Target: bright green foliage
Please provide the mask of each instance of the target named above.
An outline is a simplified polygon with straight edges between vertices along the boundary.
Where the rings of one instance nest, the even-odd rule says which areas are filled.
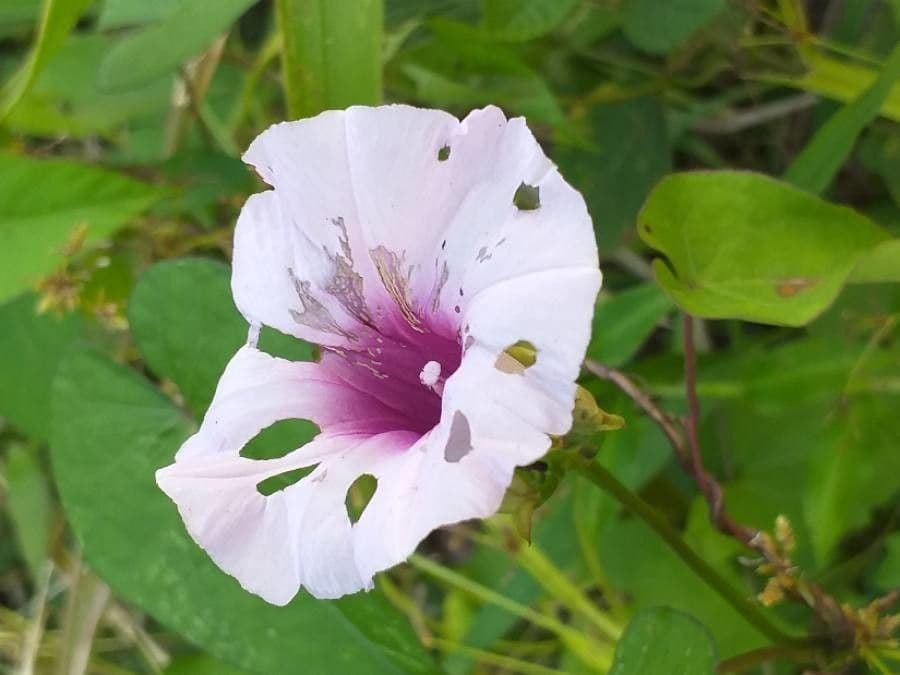
[[[382,98],[381,49],[383,10],[383,0],[276,0],[278,20],[283,42],[282,57],[286,101],[291,118],[308,117],[326,109],[343,108],[353,104],[378,104]]]
[[[151,24],[139,31],[125,36],[109,52],[104,59],[98,75],[100,87],[111,92],[145,84],[175,71],[188,59],[198,54],[229,27],[255,0],[219,0],[215,2],[181,2],[174,11],[162,20]]]
[[[66,353],[81,343],[85,332],[84,322],[76,315],[58,316],[37,314],[37,298],[27,293],[0,306],[0,359],[0,416],[35,440],[46,440],[48,433],[46,414],[50,404],[51,383],[60,362]]]
[[[612,367],[622,366],[630,360],[665,316],[671,312],[674,306],[671,300],[658,286],[648,283],[623,292],[611,298],[601,300],[595,313],[593,338],[588,350],[588,356]]]
[[[483,0],[483,13],[485,27],[493,36],[503,40],[522,41],[536,38],[551,30],[564,20],[577,4],[577,0]]]
[[[655,607],[643,611],[632,619],[617,646],[615,662],[610,675],[710,675],[715,674],[716,650],[709,634],[703,626],[689,616],[665,607]]]
[[[810,321],[831,304],[860,257],[889,236],[864,217],[845,207],[835,206],[765,176],[741,172],[698,172],[670,175],[659,184],[640,213],[638,229],[643,240],[665,258],[653,261],[657,280],[683,309],[698,316],[710,318],[738,318],[754,322],[800,326]]]
[[[839,109],[823,126],[794,160],[785,175],[785,179],[801,188],[817,193],[824,191],[848,157],[857,137],[868,124],[878,116],[894,85],[900,76],[900,45],[894,50],[876,80],[851,103]]]
[[[667,0],[663,3],[656,0],[624,0],[624,33],[638,47],[651,53],[667,53],[683,45],[693,34],[726,8],[728,3],[724,0]]]
[[[65,160],[40,160],[8,154],[0,154],[0,302],[32,286],[65,259],[64,250],[67,242],[84,229],[88,241],[108,236],[144,210],[162,194],[158,189],[116,173]]]
[[[255,672],[290,672],[300,662],[313,672],[428,673],[433,667],[401,616],[388,607],[377,594],[359,595],[337,602],[316,601],[302,593],[287,609],[274,607],[243,591],[235,581],[220,571],[188,536],[173,504],[155,485],[153,472],[170,462],[192,425],[173,405],[138,376],[96,355],[78,354],[66,361],[56,380],[53,407],[55,423],[52,436],[53,457],[59,489],[70,520],[93,568],[125,597],[218,658]],[[313,634],[319,639],[298,639]]]

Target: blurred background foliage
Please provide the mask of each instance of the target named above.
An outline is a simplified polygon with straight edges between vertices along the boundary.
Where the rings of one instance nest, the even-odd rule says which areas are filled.
[[[667,408],[683,413],[682,332],[675,305],[707,319],[697,324],[702,445],[709,468],[723,481],[731,514],[752,527],[779,531],[799,567],[840,601],[860,606],[900,585],[900,339],[900,253],[900,102],[897,0],[128,0],[0,0],[0,493],[0,671],[19,674],[446,673],[711,673],[877,672],[900,673],[900,647],[890,641],[819,649],[775,645],[696,575],[646,526],[577,475],[566,476],[550,498],[526,478],[510,492],[511,509],[535,507],[531,547],[521,545],[502,518],[433,534],[413,563],[379,577],[376,592],[328,603],[301,596],[285,610],[267,606],[219,572],[186,537],[176,512],[152,481],[208,404],[221,369],[247,333],[230,300],[227,265],[235,216],[247,195],[262,188],[238,155],[270,123],[356,103],[405,102],[464,113],[491,102],[525,117],[565,176],[583,192],[594,219],[605,279],[588,356],[629,373]],[[817,630],[809,611],[781,600],[737,543],[716,533],[696,488],[680,470],[661,431],[616,389],[595,377],[582,382],[627,425],[600,438],[599,462],[666,517],[696,551],[748,599],[762,593],[767,619],[794,636]],[[309,437],[309,429],[285,424],[258,442],[283,448]],[[683,169],[748,169],[786,182],[733,173],[669,176],[638,213],[661,178]],[[308,347],[263,334],[272,351],[311,359]]]

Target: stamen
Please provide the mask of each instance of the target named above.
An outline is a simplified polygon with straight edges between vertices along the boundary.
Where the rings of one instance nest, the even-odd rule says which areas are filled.
[[[441,369],[441,364],[436,361],[428,361],[423,367],[420,373],[419,378],[422,384],[434,390],[440,379]]]

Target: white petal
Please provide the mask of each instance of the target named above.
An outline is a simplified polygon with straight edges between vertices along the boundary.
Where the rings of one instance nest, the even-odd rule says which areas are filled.
[[[344,507],[348,489],[357,478],[365,473],[378,474],[376,467],[387,459],[402,456],[416,438],[407,432],[391,432],[370,436],[321,436],[279,460],[251,460],[240,457],[203,455],[180,460],[157,473],[158,484],[175,502],[190,533],[222,570],[235,577],[245,589],[278,606],[287,603],[302,586],[317,598],[334,598],[372,587],[372,573],[359,570],[354,555],[354,528]],[[256,488],[263,479],[297,468],[318,464],[315,470],[295,484],[265,497]]]
[[[312,421],[324,430],[347,433],[380,430],[397,423],[397,414],[365,394],[350,388],[342,381],[336,379],[317,363],[287,361],[246,346],[238,351],[227,366],[218,384],[214,398],[197,433],[185,442],[176,456],[178,460],[195,456],[222,453],[237,455],[244,446],[261,431],[278,421],[288,419],[304,419]]]

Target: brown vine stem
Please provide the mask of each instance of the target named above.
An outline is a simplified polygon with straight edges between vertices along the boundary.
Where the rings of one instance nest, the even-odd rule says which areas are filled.
[[[699,428],[701,409],[697,389],[696,351],[694,345],[694,326],[692,316],[684,315],[684,379],[688,410],[687,419],[679,420],[660,408],[652,398],[624,373],[588,359],[584,365],[586,370],[603,379],[610,381],[632,399],[663,431],[683,469],[692,477],[708,505],[711,523],[720,532],[739,541],[747,548],[762,556],[774,575],[792,580],[783,589],[787,596],[810,607],[828,630],[833,643],[841,644],[852,638],[854,630],[840,604],[815,583],[795,578],[797,571],[792,562],[783,555],[770,536],[763,532],[735,521],[727,511],[722,486],[704,465],[699,439]]]

